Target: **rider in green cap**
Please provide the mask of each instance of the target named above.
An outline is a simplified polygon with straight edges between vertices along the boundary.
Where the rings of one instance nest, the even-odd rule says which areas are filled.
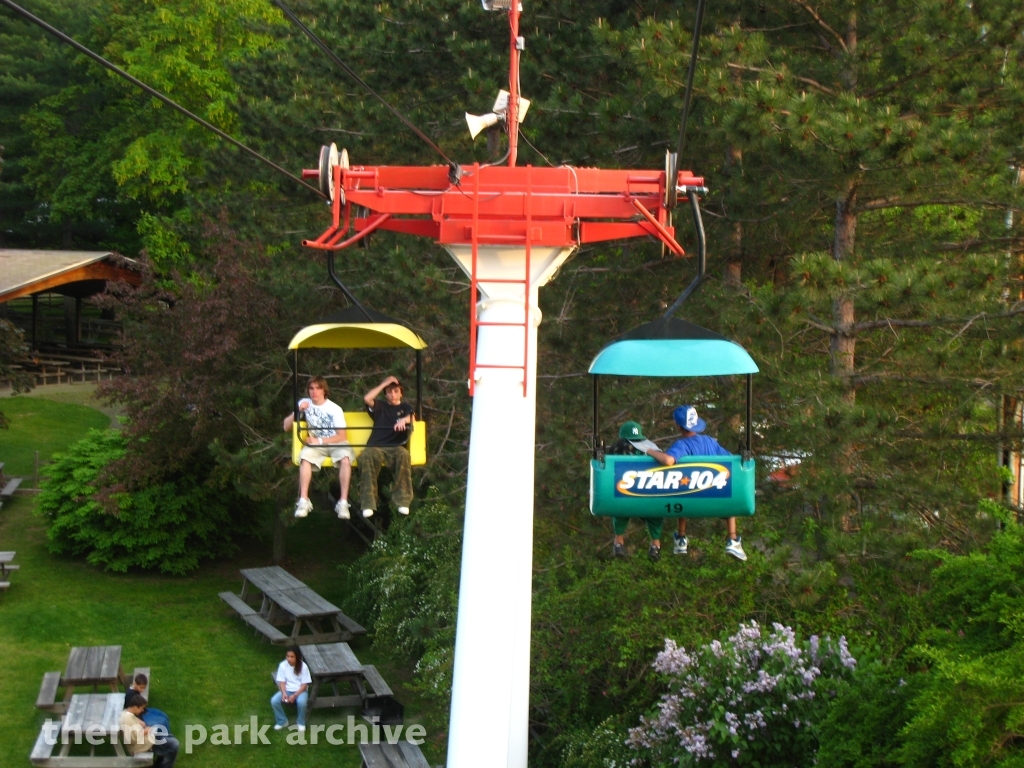
[[[659,456],[665,456],[652,441],[648,440],[643,434],[641,425],[634,421],[627,421],[619,430],[619,440],[605,452],[611,455],[648,455],[662,463],[666,462]],[[647,526],[651,542],[647,555],[653,560],[659,560],[661,545],[660,541],[663,523],[662,518],[642,518]],[[612,517],[614,537],[613,544],[613,556],[618,557],[626,557],[624,538],[630,517]],[[675,461],[671,459],[667,462],[671,464]]]

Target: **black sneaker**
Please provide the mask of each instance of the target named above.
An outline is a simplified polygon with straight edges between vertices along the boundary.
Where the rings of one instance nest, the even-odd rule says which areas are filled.
[[[660,554],[661,550],[659,546],[652,543],[649,548],[648,553],[648,557],[653,561],[658,561],[660,558]]]
[[[613,556],[616,558],[625,558],[627,555],[626,550],[624,544],[614,543],[613,541]]]

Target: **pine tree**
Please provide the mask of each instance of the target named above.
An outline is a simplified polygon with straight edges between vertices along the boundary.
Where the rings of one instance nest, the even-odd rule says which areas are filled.
[[[724,176],[724,193],[710,195],[712,247],[722,253],[741,230],[747,291],[707,293],[704,310],[752,344],[766,374],[759,379],[768,452],[806,454],[801,481],[805,500],[819,510],[830,509],[847,531],[864,524],[850,516],[863,509],[915,517],[956,540],[970,535],[965,525],[977,495],[991,493],[1000,485],[992,457],[999,438],[1019,444],[1020,426],[1000,434],[996,413],[1002,392],[1016,393],[1023,371],[1019,352],[1020,228],[1007,214],[1021,203],[1016,181],[1022,135],[1021,32],[1024,16],[1018,4],[797,2],[718,8],[703,43],[692,155],[724,158],[703,171],[711,181]],[[691,38],[682,19],[609,34],[608,42],[625,50],[661,95],[679,94]],[[747,301],[741,312],[734,309],[741,294]]]

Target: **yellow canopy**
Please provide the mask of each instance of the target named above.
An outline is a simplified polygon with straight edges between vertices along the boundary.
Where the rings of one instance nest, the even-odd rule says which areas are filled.
[[[368,323],[325,323],[308,326],[300,330],[289,343],[289,349],[322,348],[346,349],[351,348],[376,348],[405,347],[418,350],[426,348],[427,344],[414,331],[395,323]]]

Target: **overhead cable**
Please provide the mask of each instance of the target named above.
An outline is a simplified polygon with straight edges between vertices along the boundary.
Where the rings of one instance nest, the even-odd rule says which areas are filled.
[[[247,146],[205,120],[186,109],[158,91],[86,47],[69,36],[35,16],[10,0],[0,0],[0,4],[9,8],[55,37],[73,47],[106,68],[187,117],[266,165],[312,191],[321,197],[326,198],[321,191]]]
[[[675,179],[685,146],[686,130],[690,110],[694,77],[697,60],[705,6],[705,0],[698,0],[691,53],[685,89],[684,102],[675,156],[670,156],[669,166],[668,193],[668,207],[671,211],[676,206],[678,192],[676,188]]]
[[[696,67],[705,6],[705,0],[698,1],[691,54],[686,83],[683,109],[677,147],[677,156],[681,158],[685,146],[686,128],[690,110],[694,76]]]
[[[281,0],[271,0],[273,4],[281,10],[317,47],[354,80],[371,95],[377,99],[431,148],[445,160],[455,174],[456,170],[461,177],[461,170],[456,162],[449,158],[440,147],[407,118],[388,102],[372,88],[351,68],[346,64],[327,46],[325,42],[304,24]]]

